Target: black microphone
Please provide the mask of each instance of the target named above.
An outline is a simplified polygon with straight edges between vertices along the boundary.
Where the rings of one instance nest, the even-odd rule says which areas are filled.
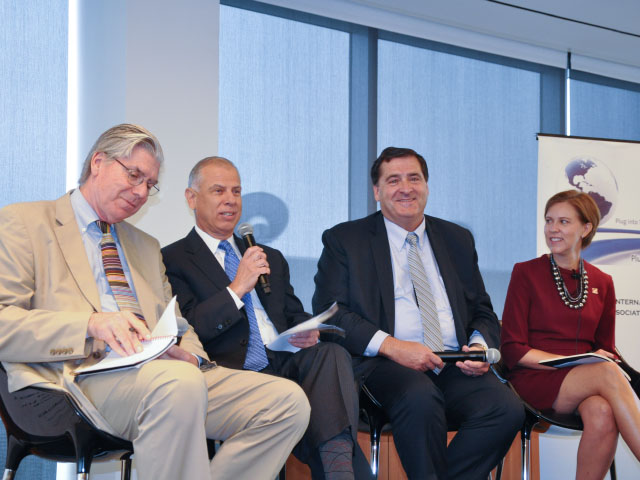
[[[251,224],[247,223],[243,223],[239,225],[238,230],[239,235],[241,236],[244,242],[246,249],[256,245],[256,243],[253,234],[253,228]],[[258,282],[265,294],[270,294],[271,290],[268,276],[264,274],[260,274],[258,278]]]
[[[456,351],[432,352],[436,355],[445,363],[454,363],[458,361],[464,362],[466,360],[485,362],[492,364],[498,363],[501,357],[499,350],[492,348],[485,351],[479,351],[473,350],[468,352]]]
[[[574,279],[580,279],[581,277],[581,276],[580,272],[572,271],[571,276]]]

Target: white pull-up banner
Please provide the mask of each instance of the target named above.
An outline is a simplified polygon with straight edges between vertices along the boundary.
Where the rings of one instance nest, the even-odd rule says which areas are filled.
[[[609,140],[539,134],[538,169],[537,247],[538,255],[548,252],[544,236],[544,207],[548,199],[556,193],[570,189],[576,189],[588,194],[595,200],[600,210],[602,219],[592,244],[582,253],[585,259],[613,277],[617,296],[616,319],[616,345],[629,363],[640,370],[640,142]]]

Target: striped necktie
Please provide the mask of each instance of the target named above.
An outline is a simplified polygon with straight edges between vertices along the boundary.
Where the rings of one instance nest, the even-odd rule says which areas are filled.
[[[413,232],[409,232],[406,239],[409,244],[408,260],[410,275],[413,285],[420,313],[423,330],[423,343],[433,351],[442,351],[444,347],[442,337],[437,311],[430,284],[417,248],[417,244],[418,236]]]
[[[111,233],[111,225],[105,222],[99,220],[95,221],[102,232],[102,237],[100,245],[104,270],[113,295],[120,310],[123,311],[130,311],[145,323],[140,306],[127,281],[121,262],[114,239]]]
[[[268,361],[263,341],[261,336],[253,306],[250,291],[242,297],[242,299],[249,322],[249,339],[245,361],[244,368],[248,370],[260,371],[268,365]],[[235,278],[240,261],[231,244],[226,240],[219,242],[219,246],[225,253],[224,268],[227,275],[232,282]]]

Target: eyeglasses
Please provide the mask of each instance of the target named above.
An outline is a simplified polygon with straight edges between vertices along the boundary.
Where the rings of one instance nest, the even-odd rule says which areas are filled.
[[[113,159],[125,169],[127,173],[127,177],[128,181],[131,186],[137,186],[143,183],[145,179],[144,175],[137,169],[131,169],[125,166],[121,161],[116,158]],[[148,196],[153,196],[159,192],[158,184],[148,181],[146,183],[148,191]]]

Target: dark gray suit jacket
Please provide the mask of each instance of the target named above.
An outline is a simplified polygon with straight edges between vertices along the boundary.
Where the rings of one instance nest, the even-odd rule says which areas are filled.
[[[347,334],[344,339],[335,341],[342,343],[353,356],[356,366],[365,359],[361,356],[375,333],[380,330],[394,335],[395,317],[394,290],[390,248],[383,215],[378,212],[365,218],[340,224],[324,232],[322,239],[324,248],[318,263],[318,271],[315,277],[316,288],[313,298],[313,310],[318,313],[327,308],[334,301],[339,302],[339,312],[329,321],[345,329]],[[454,318],[457,338],[460,345],[467,345],[469,336],[475,329],[481,333],[490,347],[497,347],[499,343],[499,324],[479,271],[473,236],[469,230],[447,221],[426,215],[426,231],[445,285]]]

